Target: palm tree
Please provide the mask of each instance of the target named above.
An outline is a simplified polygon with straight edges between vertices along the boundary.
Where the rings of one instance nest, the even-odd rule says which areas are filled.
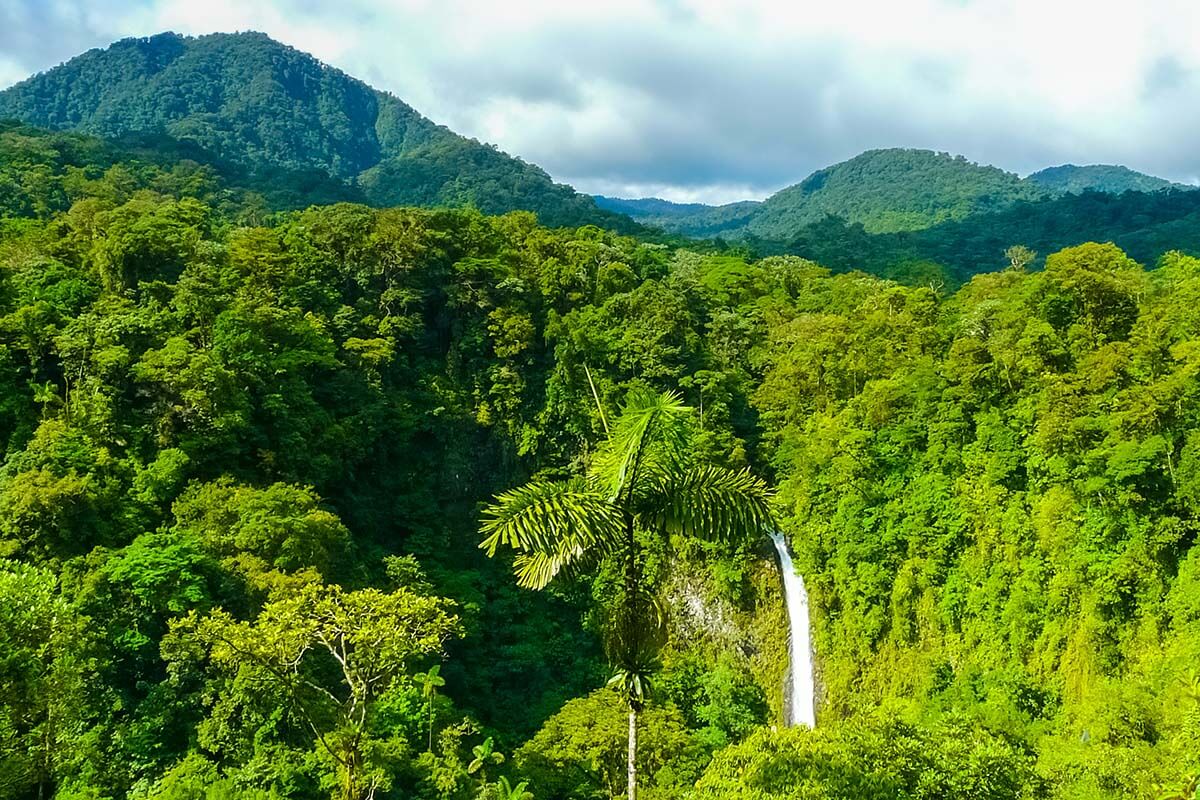
[[[527,791],[528,781],[519,782],[516,786],[512,786],[506,777],[500,777],[495,786],[497,800],[533,800],[534,796],[531,792]]]
[[[770,494],[766,484],[748,472],[697,464],[690,459],[691,411],[676,394],[633,391],[584,475],[561,481],[535,480],[498,496],[484,511],[482,547],[493,557],[502,546],[514,549],[517,582],[526,588],[541,589],[566,571],[583,569],[607,558],[617,558],[624,578],[622,594],[608,619],[606,649],[616,671],[609,684],[618,689],[628,707],[628,800],[636,800],[637,715],[645,705],[651,677],[665,633],[664,616],[654,594],[643,581],[641,553],[646,535],[668,540],[671,534],[685,534],[711,540],[726,540],[756,535],[771,527]]]
[[[433,725],[434,725],[433,703],[437,693],[437,689],[445,685],[445,680],[440,677],[440,665],[433,665],[427,672],[414,674],[414,680],[421,685],[423,697],[427,698],[429,722],[429,730],[428,751],[432,752]]]
[[[494,737],[487,737],[482,744],[473,747],[472,752],[474,757],[467,768],[468,774],[474,774],[481,771],[481,777],[486,781],[487,766],[493,764],[501,764],[505,759],[504,755],[494,749]]]

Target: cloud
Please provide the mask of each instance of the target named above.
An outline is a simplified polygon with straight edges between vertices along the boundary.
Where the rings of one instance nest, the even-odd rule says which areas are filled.
[[[1146,0],[1138,4],[1086,4],[1072,0],[930,0],[785,4],[768,0],[611,0],[601,3],[452,0],[260,0],[254,4],[231,0],[99,0],[86,4],[37,0],[0,0],[0,82],[50,66],[92,45],[168,29],[194,34],[222,30],[259,29],[397,95],[433,119],[519,155],[586,191],[722,201],[767,194],[823,166],[872,147],[909,146],[951,151],[1022,173],[1057,163],[1117,162],[1175,179],[1192,181],[1200,172],[1193,132],[1200,121],[1200,6],[1186,0]]]

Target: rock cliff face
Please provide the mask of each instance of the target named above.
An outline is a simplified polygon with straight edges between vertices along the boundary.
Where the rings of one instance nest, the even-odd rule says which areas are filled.
[[[773,550],[767,542],[747,570],[738,597],[731,597],[731,592],[719,589],[711,571],[702,561],[677,561],[666,584],[665,594],[669,609],[672,641],[690,648],[698,648],[716,657],[723,653],[732,654],[747,667],[767,698],[772,722],[781,725],[785,722],[785,687],[788,671],[788,619],[782,592],[781,578]]]

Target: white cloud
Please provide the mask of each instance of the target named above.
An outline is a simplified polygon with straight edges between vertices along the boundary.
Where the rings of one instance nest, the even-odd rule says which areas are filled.
[[[493,142],[585,190],[715,200],[761,195],[868,147],[911,146],[948,150],[1023,173],[1053,163],[1118,162],[1176,179],[1193,180],[1200,171],[1194,140],[1200,109],[1200,6],[1188,0],[1144,0],[1138,4],[1088,3],[1075,0],[841,0],[835,3],[786,3],[763,0],[610,0],[604,3],[447,0],[261,0],[252,4],[233,0],[99,0],[95,3],[46,5],[38,0],[0,0],[0,83],[115,38],[170,29],[190,33],[260,29],[401,97],[427,115],[465,134]]]

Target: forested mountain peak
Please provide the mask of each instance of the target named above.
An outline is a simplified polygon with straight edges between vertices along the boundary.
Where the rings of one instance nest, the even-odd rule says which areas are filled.
[[[1124,166],[1103,164],[1085,165],[1065,164],[1044,169],[1029,175],[1026,180],[1056,193],[1078,194],[1087,191],[1095,191],[1118,194],[1128,191],[1149,192],[1173,188],[1192,188],[1185,185],[1136,171]]]
[[[555,182],[541,169],[430,121],[393,95],[375,89],[310,55],[255,32],[188,37],[173,33],[122,40],[106,48],[95,49],[0,92],[0,116],[55,130],[71,130],[108,137],[153,133],[198,145],[221,159],[254,167],[323,170],[341,179],[360,184],[369,200],[378,205],[473,205],[490,214],[519,209],[536,211],[550,225],[619,219],[599,212],[591,199]]]
[[[1006,247],[1019,241],[1044,254],[1081,241],[1114,241],[1148,264],[1172,249],[1194,250],[1200,242],[1197,224],[1200,195],[1190,187],[1114,165],[1063,165],[1038,171],[1025,178],[993,166],[981,165],[961,156],[927,150],[894,148],[872,150],[825,168],[761,201],[746,201],[718,206],[676,203],[655,199],[596,198],[602,208],[627,215],[638,222],[692,237],[718,237],[740,243],[762,253],[794,253],[840,269],[859,269],[906,279],[943,269],[959,277],[996,268]]]
[[[746,201],[718,206],[672,203],[658,199],[626,200],[618,198],[596,198],[602,208],[627,214],[638,221],[688,235],[754,239],[781,242],[789,241],[805,228],[833,217],[850,224],[861,224],[867,233],[877,234],[922,230],[980,213],[1004,209],[1018,201],[1043,199],[1049,195],[1048,190],[994,166],[980,165],[959,155],[920,149],[890,148],[869,150],[847,160],[816,171],[803,180],[781,190],[761,202]]]
[[[978,212],[997,209],[1018,200],[1035,199],[1042,191],[1024,184],[1018,176],[995,167],[977,164],[961,156],[928,150],[893,148],[870,150],[848,160],[817,171],[799,183],[786,188],[767,199],[748,227],[751,232],[764,238],[781,239],[802,226],[832,216],[863,224],[867,232],[878,233],[924,229],[948,220],[961,219]]]
[[[383,153],[378,127],[394,136],[393,127],[411,127],[428,136],[435,126],[392,97],[389,117],[381,120],[381,93],[304,53],[255,32],[190,37],[172,33],[122,40],[107,48],[92,50],[54,69],[31,78],[0,95],[0,115],[55,129],[72,129],[108,137],[158,129],[243,161],[260,161],[292,167],[320,166],[347,178],[378,163]]]

